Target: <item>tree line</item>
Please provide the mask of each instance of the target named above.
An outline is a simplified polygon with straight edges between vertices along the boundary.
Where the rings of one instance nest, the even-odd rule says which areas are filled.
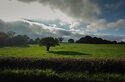
[[[84,36],[86,37],[83,37],[76,41],[76,43],[81,43],[94,44],[125,44],[125,42],[121,41],[121,42],[106,40],[101,38],[88,36]]]
[[[0,46],[12,46],[19,45],[17,46],[27,45],[29,43],[29,39],[31,39],[26,35],[16,35],[16,33],[14,32],[10,32],[4,33],[6,32],[0,32]]]
[[[43,46],[44,45],[49,43],[46,42],[54,43],[55,45],[54,41],[54,39],[56,43],[57,41],[57,44],[61,43],[64,39],[63,37],[55,38],[51,37],[47,37],[47,39],[43,38],[40,38],[32,39],[26,35],[18,35],[14,32],[10,32],[10,31],[6,33],[4,32],[0,32],[0,46],[17,46],[18,45],[19,46],[31,44],[40,44],[41,45],[40,41],[41,42],[43,42]],[[125,44],[125,42],[121,42],[113,41],[105,40],[101,38],[88,36],[84,36],[86,37],[81,37],[80,39],[75,41],[74,39],[70,39],[69,38],[68,43],[81,43],[96,44]],[[49,45],[53,45],[51,44],[49,44]],[[45,41],[42,41],[43,40]]]

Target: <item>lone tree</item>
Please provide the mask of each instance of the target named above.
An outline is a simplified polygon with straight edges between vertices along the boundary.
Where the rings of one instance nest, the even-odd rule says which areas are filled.
[[[70,39],[69,38],[68,43],[74,43],[74,39]]]
[[[46,50],[49,51],[50,47],[56,47],[54,46],[59,45],[59,42],[57,38],[49,37],[45,37],[47,38],[43,38],[41,39],[39,44],[41,45],[39,46],[46,46]]]

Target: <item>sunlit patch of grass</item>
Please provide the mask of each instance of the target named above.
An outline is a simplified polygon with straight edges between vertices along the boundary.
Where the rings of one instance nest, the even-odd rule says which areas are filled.
[[[0,57],[9,57],[7,56],[12,57],[41,57],[45,58],[47,57],[52,58],[50,57],[54,58],[56,57],[57,58],[59,57],[63,58],[61,57],[68,58],[91,58],[95,57],[93,58],[106,57],[117,58],[121,58],[125,57],[125,45],[123,44],[78,44],[74,43],[74,44],[67,43],[63,43],[59,46],[53,47],[51,47],[50,52],[47,52],[45,48],[46,47],[41,47],[38,45],[31,45],[28,47],[1,47],[0,50]]]

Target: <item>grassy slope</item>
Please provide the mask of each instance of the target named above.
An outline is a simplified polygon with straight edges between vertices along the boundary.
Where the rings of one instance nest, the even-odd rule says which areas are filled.
[[[103,58],[107,57],[110,58],[108,57],[117,58],[121,58],[125,57],[125,45],[121,44],[74,44],[64,43],[59,46],[54,47],[50,49],[51,51],[49,53],[45,51],[45,47],[40,47],[37,45],[32,45],[29,47],[6,47],[0,48],[0,56],[3,57],[9,57],[7,56],[14,57],[63,57],[74,58],[78,57],[76,58],[80,58],[84,57],[82,58],[95,57],[93,58],[98,57],[96,58],[100,57],[104,57]]]

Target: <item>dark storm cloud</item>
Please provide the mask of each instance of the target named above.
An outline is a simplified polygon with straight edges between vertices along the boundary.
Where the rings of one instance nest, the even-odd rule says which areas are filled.
[[[90,21],[95,19],[97,16],[101,14],[100,9],[96,3],[89,2],[91,1],[89,0],[18,0],[20,1],[28,3],[36,1],[44,5],[51,7],[53,9],[57,9],[70,16],[74,18],[82,20],[80,19],[86,19],[86,21]]]
[[[18,0],[20,1],[28,3],[36,1],[37,2],[41,3],[43,5],[48,6],[53,9],[57,9],[61,11],[71,17],[78,20],[83,21],[86,26],[83,25],[82,28],[85,28],[87,32],[91,31],[92,32],[96,32],[100,30],[111,28],[113,28],[119,25],[115,25],[116,22],[123,22],[125,20],[125,15],[124,17],[125,11],[125,1],[123,0]],[[124,29],[125,26],[123,25],[122,25]],[[82,27],[77,27],[78,29]],[[124,20],[122,21],[119,20]],[[118,23],[121,24],[123,23]],[[119,28],[118,26],[117,28]]]
[[[105,19],[105,20],[110,22],[119,20],[119,19],[123,19],[124,18],[125,20],[125,15],[124,17],[125,11],[125,1],[123,0],[20,0],[18,1],[26,2],[28,3],[33,2],[35,1],[47,6],[49,6],[54,9],[58,9],[68,15],[72,17],[86,21],[90,21],[102,18]]]
[[[125,0],[90,0],[96,3],[98,3],[98,5],[101,9],[102,14],[101,17],[102,17],[108,21],[108,22],[120,20],[118,19],[125,19],[124,13],[125,15],[125,9],[124,11],[125,7]]]
[[[68,36],[73,35],[72,32],[72,30],[76,31],[79,34],[81,31],[84,35],[84,33],[98,34],[99,31],[103,32],[99,34],[101,34],[105,33],[104,30],[107,34],[109,31],[112,35],[113,33],[116,34],[120,35],[125,35],[125,32],[122,34],[120,29],[119,32],[116,32],[114,31],[122,28],[123,29],[122,31],[125,31],[125,14],[125,1],[123,0],[17,0],[26,3],[37,2],[41,4],[49,7],[54,10],[58,10],[64,13],[68,16],[72,17],[72,18],[77,20],[80,23],[71,27],[71,25],[67,25],[66,22],[64,25],[60,25],[60,21],[44,21],[38,22],[40,21],[35,21],[35,22],[44,24],[44,26],[50,28],[54,26],[52,25],[56,25],[56,27],[51,29],[55,29],[54,32],[55,34],[58,33],[58,35],[64,35]],[[40,26],[34,25],[37,27],[31,28],[36,30],[36,32],[41,33],[47,34],[47,33],[51,35],[51,31],[46,30],[48,29],[42,29],[45,28]],[[113,29],[110,31],[109,30],[109,29]],[[33,22],[32,19],[31,22]],[[59,29],[60,28],[62,29]],[[42,30],[39,30],[40,29]]]
[[[17,33],[18,34],[28,34],[28,35],[33,33],[29,26],[29,24],[21,21],[16,21],[12,22],[8,22],[6,23],[6,27],[5,31],[7,32],[8,31],[13,31]]]

